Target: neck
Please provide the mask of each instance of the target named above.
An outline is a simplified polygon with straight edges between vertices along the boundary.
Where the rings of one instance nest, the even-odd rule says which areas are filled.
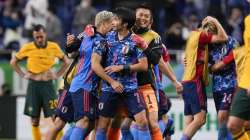
[[[105,35],[105,30],[104,32],[103,28],[97,27],[96,31],[103,35]]]
[[[125,29],[123,29],[119,31],[118,32],[118,36],[119,40],[121,40],[129,34],[129,30],[124,28]]]

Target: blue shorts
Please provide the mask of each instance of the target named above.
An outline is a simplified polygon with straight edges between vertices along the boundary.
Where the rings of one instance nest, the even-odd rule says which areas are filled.
[[[93,94],[83,89],[80,89],[75,92],[70,92],[73,103],[74,111],[74,121],[77,121],[83,118],[84,116],[88,117],[88,119],[92,121],[96,120],[97,116],[97,107],[98,101],[97,97]]]
[[[220,110],[225,110],[229,111],[231,106],[232,101],[234,93],[235,93],[235,88],[231,88],[226,90],[215,92],[213,92],[213,96],[215,104],[215,105],[217,112]]]
[[[159,118],[160,120],[161,118],[161,116],[165,114],[170,110],[171,106],[171,102],[169,98],[165,95],[164,91],[160,90],[159,91],[159,112],[158,110],[159,114],[158,112]]]
[[[100,96],[98,108],[99,110],[99,115],[103,116],[104,117],[108,117],[113,118],[115,115],[117,111],[117,110],[121,103],[124,104],[128,111],[128,115],[131,116],[133,116],[138,113],[145,109],[145,104],[143,98],[137,91],[132,91],[134,92],[121,93],[107,92],[103,92],[101,96]]]
[[[184,115],[194,115],[202,111],[202,110],[207,111],[207,101],[206,90],[204,85],[202,82],[202,80],[193,80],[191,81],[186,81],[182,83],[183,85],[183,92],[182,94],[184,102]]]
[[[65,89],[60,91],[59,92],[58,105],[56,109],[56,116],[57,116],[63,120],[65,122],[73,122],[74,120],[74,113],[72,101],[70,94],[69,94],[67,89]]]

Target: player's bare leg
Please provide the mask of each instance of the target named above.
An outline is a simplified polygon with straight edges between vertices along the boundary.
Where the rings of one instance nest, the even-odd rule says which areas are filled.
[[[234,116],[230,116],[229,118],[228,125],[227,125],[229,130],[230,130],[232,134],[234,139],[237,140],[249,140],[249,138],[246,132],[245,131],[244,126],[245,120],[239,118]]]
[[[198,130],[205,124],[206,120],[206,112],[202,110],[202,111],[198,113],[195,115],[194,116],[193,121],[189,123],[185,128],[183,134],[189,138],[190,140]],[[188,123],[188,121],[186,122]]]

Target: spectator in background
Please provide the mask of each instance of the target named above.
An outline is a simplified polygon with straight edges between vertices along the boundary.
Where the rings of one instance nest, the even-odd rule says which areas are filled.
[[[95,8],[91,6],[91,0],[82,0],[79,6],[76,7],[75,18],[74,16],[73,25],[73,32],[76,33],[82,32],[82,31],[87,24],[94,24],[94,19],[97,12]]]
[[[242,12],[240,7],[233,7],[231,10],[229,18],[227,21],[227,23],[226,30],[228,34],[234,38],[236,38],[239,43],[242,44],[242,32],[243,26],[242,28],[243,24],[243,17]]]
[[[185,43],[185,41],[182,36],[182,32],[183,26],[181,22],[179,21],[175,22],[174,22],[167,31],[166,36],[166,44],[167,44],[169,49],[183,49],[183,47]]]
[[[22,22],[20,9],[18,5],[18,2],[14,0],[11,0],[3,2],[2,13],[1,21],[2,31],[0,31],[3,36],[2,41],[3,45],[2,49],[11,50],[18,50],[20,45],[19,42],[21,38],[21,28]],[[9,58],[9,57],[10,56],[6,57]]]
[[[183,27],[183,31],[182,36],[184,40],[187,40],[188,37],[191,32],[192,31],[196,29],[197,29],[198,26],[200,22],[197,15],[194,13],[192,13],[185,22],[185,26]]]
[[[26,17],[24,27],[24,36],[25,36],[30,39],[32,39],[32,29],[34,25],[40,24],[44,26],[46,25],[46,16],[48,7],[48,3],[47,0],[29,0],[26,5],[24,10],[24,14]]]
[[[63,45],[62,40],[62,28],[61,23],[59,19],[55,14],[52,9],[49,9],[48,13],[47,11],[46,24],[47,33],[48,37],[47,35],[48,40],[53,41],[54,41],[60,44],[61,47]]]

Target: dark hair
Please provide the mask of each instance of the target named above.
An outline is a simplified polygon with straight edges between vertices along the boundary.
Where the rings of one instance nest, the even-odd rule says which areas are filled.
[[[143,3],[139,5],[138,5],[135,10],[140,9],[145,9],[150,11],[151,19],[152,21],[153,19],[153,13],[152,8],[149,3]]]
[[[127,29],[128,29],[132,28],[135,23],[135,12],[133,10],[123,7],[119,7],[114,10],[113,11],[113,12],[116,16],[122,20],[122,24],[127,23],[128,25],[127,24]]]
[[[35,25],[33,27],[33,31],[37,31],[38,33],[38,31],[43,30],[45,33],[46,31],[46,30],[44,26],[40,24]]]

